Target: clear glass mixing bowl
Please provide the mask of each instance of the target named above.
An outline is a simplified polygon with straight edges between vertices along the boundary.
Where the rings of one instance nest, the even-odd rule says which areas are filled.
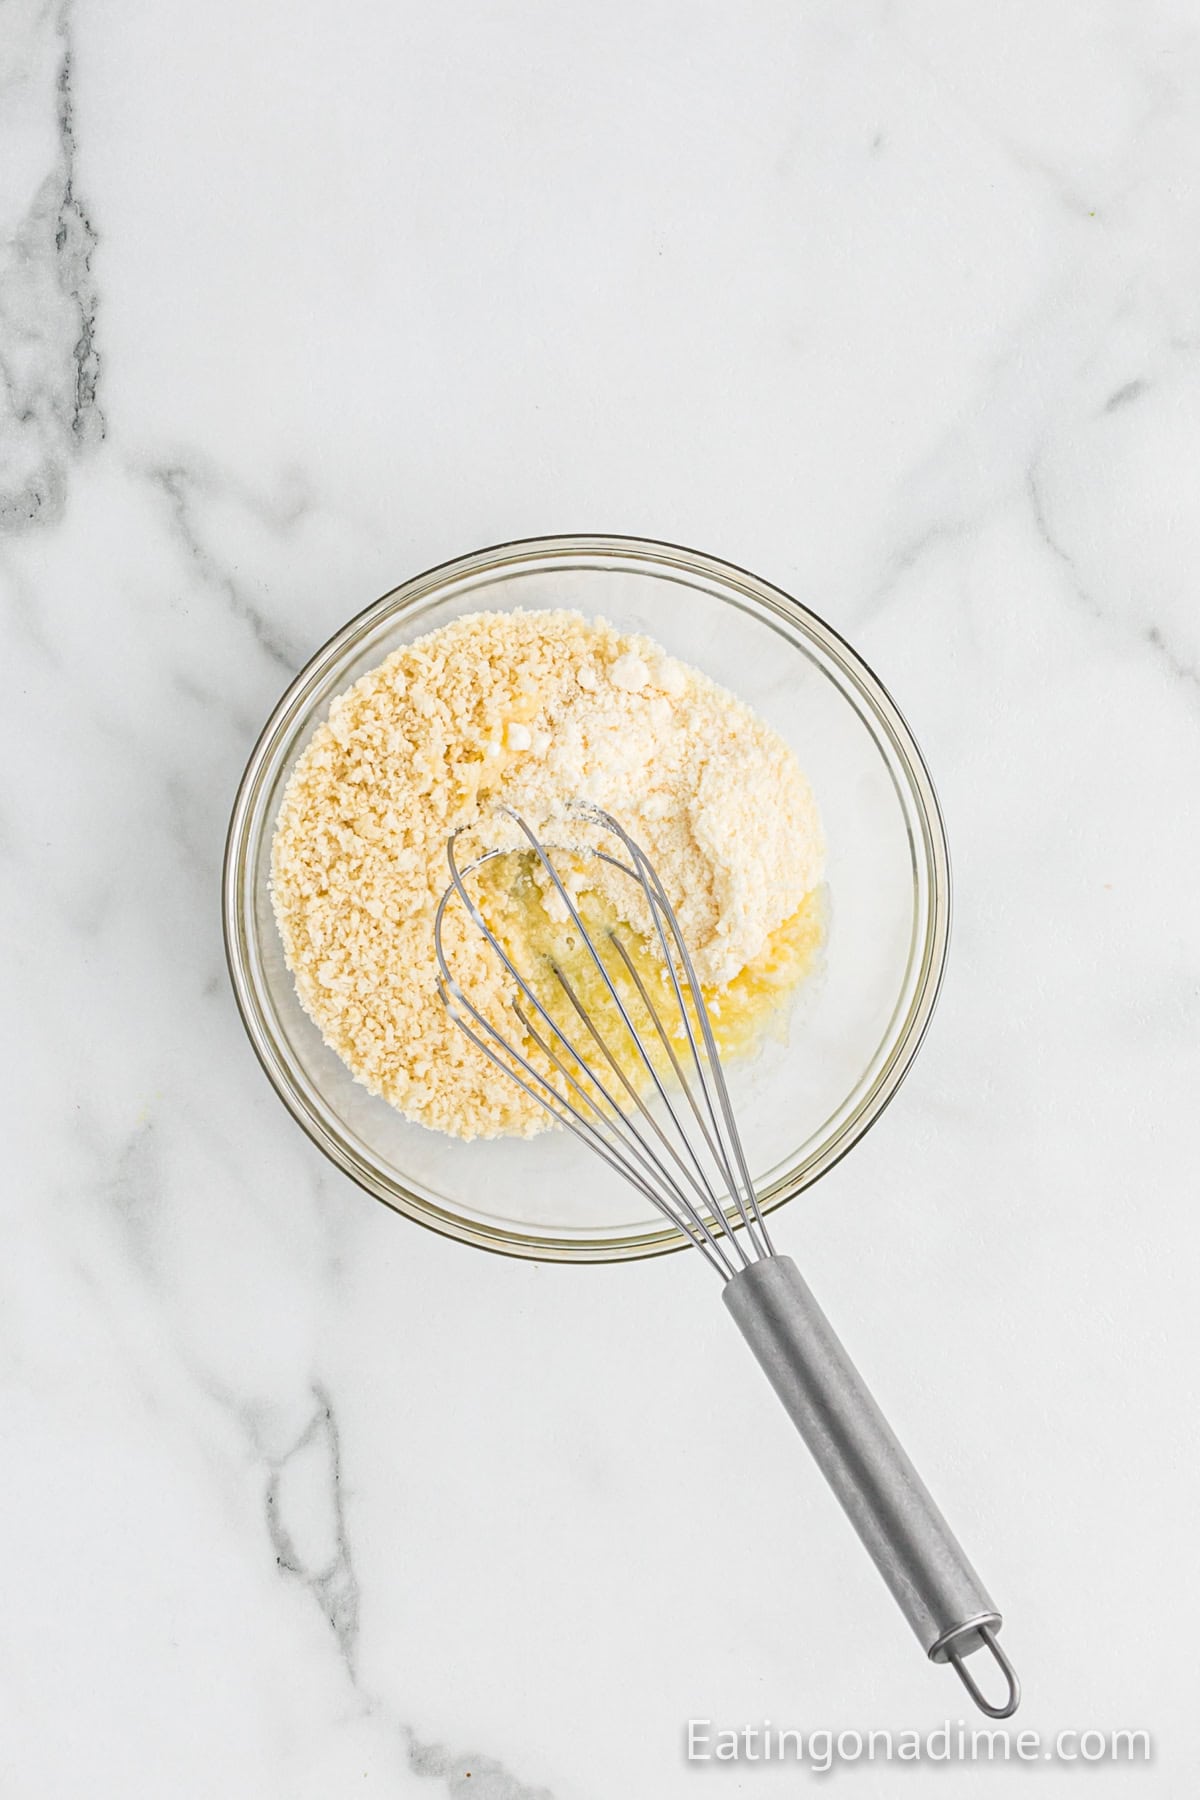
[[[506,1253],[551,1260],[615,1261],[684,1247],[687,1240],[565,1131],[550,1132],[530,1141],[455,1142],[411,1123],[355,1082],[302,1010],[285,966],[268,890],[272,834],[284,787],[300,752],[334,697],[396,648],[468,611],[568,607],[650,636],[742,697],[791,743],[817,794],[828,838],[829,927],[822,967],[802,985],[786,1039],[729,1071],[733,1100],[763,1205],[772,1210],[813,1182],[856,1142],[891,1099],[915,1055],[934,1005],[947,951],[950,888],[944,829],[929,774],[902,716],[872,671],[823,621],[784,593],[745,571],[690,550],[643,540],[583,535],[530,540],[483,550],[419,575],[383,597],[343,628],[318,652],[283,695],[252,754],[237,796],[228,835],[223,896],[226,948],[235,994],[250,1040],[279,1096],[316,1145],[369,1192],[411,1218],[457,1239]]]

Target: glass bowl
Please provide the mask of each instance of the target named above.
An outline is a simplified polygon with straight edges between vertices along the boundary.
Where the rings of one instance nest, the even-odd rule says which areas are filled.
[[[820,966],[797,992],[786,1037],[729,1070],[732,1097],[763,1207],[771,1211],[815,1181],[857,1141],[892,1098],[914,1057],[932,1012],[947,953],[950,893],[947,848],[934,788],[913,737],[883,685],[848,645],[811,611],[755,575],[688,549],[630,538],[583,535],[526,540],[480,551],[416,576],[356,616],[317,653],[283,695],[256,745],[239,788],[229,829],[223,883],[225,941],[232,982],[246,1030],[275,1091],[316,1145],[366,1190],[408,1217],[456,1239],[504,1253],[549,1260],[613,1261],[684,1248],[688,1240],[564,1130],[531,1139],[460,1143],[412,1123],[355,1081],[301,1008],[284,962],[268,889],[272,836],[282,795],[297,757],[334,698],[399,646],[470,611],[567,607],[650,636],[733,691],[791,743],[818,796],[828,842],[828,936]]]

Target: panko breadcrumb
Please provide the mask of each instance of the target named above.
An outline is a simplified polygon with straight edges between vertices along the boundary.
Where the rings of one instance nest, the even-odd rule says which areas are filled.
[[[273,845],[271,897],[299,1000],[354,1076],[413,1120],[461,1138],[532,1134],[549,1124],[547,1115],[461,1034],[438,999],[432,926],[447,879],[446,839],[459,826],[474,826],[473,848],[514,842],[496,806],[512,807],[542,834],[563,822],[573,801],[591,801],[613,814],[647,851],[675,908],[702,982],[721,984],[735,977],[823,878],[824,847],[816,803],[789,747],[739,700],[650,641],[569,611],[515,611],[466,616],[394,652],[337,699],[298,759],[284,796]],[[445,936],[454,971],[475,1005],[511,1033],[501,972],[485,943],[456,907],[445,916]]]

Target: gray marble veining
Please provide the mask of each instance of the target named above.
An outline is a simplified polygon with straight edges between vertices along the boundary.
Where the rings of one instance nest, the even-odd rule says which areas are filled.
[[[327,9],[9,0],[0,37],[0,831],[7,1029],[0,1317],[6,1595],[0,1634],[1,1788],[15,1800],[315,1800],[359,1791],[468,1800],[677,1800],[707,1778],[682,1755],[688,1716],[819,1726],[938,1724],[947,1692],[914,1658],[700,1282],[680,1263],[575,1271],[500,1263],[432,1238],[375,1206],[320,1161],[275,1102],[242,1036],[224,978],[217,898],[224,827],[245,756],[286,680],[343,620],[410,573],[485,542],[578,526],[691,542],[776,579],[850,636],[895,692],[939,780],[957,872],[956,940],[940,1012],[904,1094],[855,1153],[778,1224],[780,1244],[802,1258],[1004,1602],[1031,1727],[1146,1725],[1159,1745],[1138,1792],[1185,1793],[1198,1751],[1190,1668],[1196,1431],[1179,1389],[1196,1350],[1197,831],[1200,364],[1200,31],[1186,5],[959,8],[944,0],[698,12],[674,0],[609,13],[541,5]],[[713,1521],[752,1512],[770,1591],[712,1563]],[[925,1296],[954,1349],[904,1339],[896,1289]],[[860,1767],[855,1793],[894,1800],[895,1771]],[[945,1774],[906,1770],[905,1791],[942,1793]],[[1009,1777],[956,1769],[964,1796]]]

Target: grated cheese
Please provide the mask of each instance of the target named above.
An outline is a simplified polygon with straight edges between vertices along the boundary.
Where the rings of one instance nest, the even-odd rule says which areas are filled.
[[[286,956],[302,1004],[356,1077],[415,1121],[461,1137],[533,1134],[548,1117],[460,1034],[438,999],[431,923],[447,879],[446,840],[458,826],[472,826],[468,854],[521,841],[494,807],[513,807],[548,841],[590,841],[567,810],[574,800],[591,800],[616,816],[647,852],[665,886],[706,989],[724,990],[768,952],[773,934],[801,908],[823,877],[824,847],[816,803],[789,747],[743,703],[648,640],[566,611],[510,612],[466,616],[398,650],[339,697],[297,761],[281,807],[273,848],[272,897]],[[487,946],[456,908],[446,919],[446,939],[457,975],[475,1003],[511,1035],[503,976]],[[627,878],[600,872],[588,882],[642,930]]]

